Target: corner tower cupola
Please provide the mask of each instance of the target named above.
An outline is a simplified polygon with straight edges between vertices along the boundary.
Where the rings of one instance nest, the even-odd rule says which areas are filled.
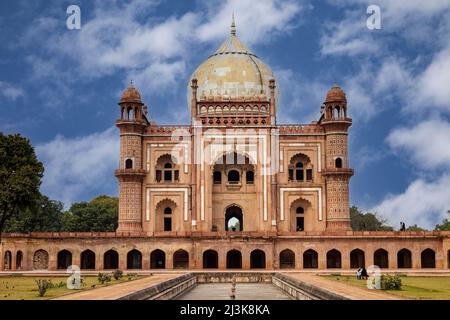
[[[334,83],[331,89],[328,91],[322,108],[324,115],[325,120],[344,120],[348,119],[347,114],[347,101],[345,92],[341,88],[337,83]]]
[[[197,68],[190,79],[188,93],[188,101],[191,105],[191,113],[193,118],[201,118],[202,124],[213,125],[263,125],[275,123],[274,115],[276,89],[273,71],[242,43],[237,36],[236,24],[233,17],[229,35],[216,51]]]
[[[141,95],[138,90],[134,87],[131,81],[129,85],[125,90],[122,95],[119,102],[120,110],[120,121],[135,122],[146,122],[146,115],[147,109],[144,105],[141,99]]]

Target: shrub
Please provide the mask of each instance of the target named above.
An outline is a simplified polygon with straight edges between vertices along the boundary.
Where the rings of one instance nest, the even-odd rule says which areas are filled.
[[[98,281],[102,284],[104,284],[106,282],[110,282],[111,280],[111,276],[107,274],[103,273],[99,273],[97,279],[98,277]]]
[[[113,276],[115,280],[120,280],[118,279],[122,278],[123,274],[123,271],[119,269],[118,269],[113,272]]]
[[[138,274],[136,273],[129,273],[127,274],[128,280],[132,280],[138,277]]]
[[[397,275],[382,275],[381,280],[381,288],[384,290],[401,290],[402,284],[401,278]]]
[[[38,288],[39,296],[42,297],[44,296],[47,290],[48,289],[53,287],[53,285],[50,280],[42,279],[41,279],[36,280],[36,281]]]

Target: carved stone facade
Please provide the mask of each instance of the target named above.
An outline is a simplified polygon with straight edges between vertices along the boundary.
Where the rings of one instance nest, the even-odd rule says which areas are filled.
[[[386,268],[450,268],[450,232],[351,232],[349,210],[349,180],[353,174],[348,157],[348,130],[353,121],[349,118],[346,94],[335,84],[326,95],[322,106],[317,106],[319,119],[309,124],[276,124],[277,92],[276,83],[270,68],[240,42],[233,26],[231,34],[224,44],[195,71],[189,82],[190,126],[159,126],[152,120],[138,90],[130,84],[119,101],[120,116],[116,123],[120,131],[120,145],[119,166],[115,173],[119,182],[119,228],[113,233],[40,233],[25,235],[16,234],[4,235],[0,270],[28,270],[64,268],[69,262],[85,269],[113,269],[232,268],[248,269],[256,265],[268,269],[288,268],[307,269],[347,269],[379,263]]]

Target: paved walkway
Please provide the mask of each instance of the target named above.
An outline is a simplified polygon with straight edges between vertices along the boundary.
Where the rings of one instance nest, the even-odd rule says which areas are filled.
[[[115,300],[134,292],[143,289],[150,287],[159,283],[182,275],[181,273],[173,273],[169,274],[155,274],[151,276],[145,278],[122,283],[110,286],[106,286],[100,288],[82,291],[76,293],[65,295],[55,298],[55,300]]]
[[[357,286],[341,282],[334,280],[327,279],[322,276],[320,276],[304,273],[283,273],[284,275],[309,284],[329,291],[348,298],[354,300],[404,300],[404,298],[387,293],[376,290],[372,290],[365,288],[361,288]]]

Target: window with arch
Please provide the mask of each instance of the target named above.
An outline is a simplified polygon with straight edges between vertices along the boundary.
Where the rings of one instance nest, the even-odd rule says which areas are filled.
[[[170,215],[172,214],[172,210],[170,207],[166,207],[164,210],[164,231],[172,231],[172,218]]]
[[[240,175],[239,171],[235,170],[230,170],[228,173],[228,183],[233,184],[238,184],[240,181]]]
[[[313,167],[311,161],[309,157],[303,154],[297,154],[291,158],[288,170],[288,180],[291,182],[298,182],[313,181]]]
[[[335,168],[343,168],[343,162],[342,158],[339,157],[335,159]]]
[[[222,173],[219,171],[214,171],[213,176],[213,183],[216,184],[221,184],[222,180]]]
[[[125,162],[125,168],[128,169],[132,169],[133,167],[133,160],[131,159],[126,159]]]
[[[157,161],[156,169],[156,173],[155,177],[157,182],[175,182],[179,181],[179,171],[171,155],[167,154],[161,156]]]
[[[297,207],[296,212],[296,231],[300,232],[303,231],[304,231],[304,214],[305,212],[303,207]]]
[[[246,183],[249,184],[254,184],[254,172],[252,171],[247,171],[246,174]]]

